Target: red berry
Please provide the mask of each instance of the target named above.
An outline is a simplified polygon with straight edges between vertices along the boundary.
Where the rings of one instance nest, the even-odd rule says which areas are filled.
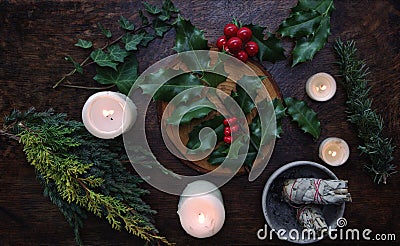
[[[243,43],[241,39],[237,37],[233,37],[231,38],[227,41],[227,45],[231,53],[235,53],[239,52],[242,48]]]
[[[226,44],[227,40],[225,36],[222,36],[218,38],[216,44],[216,45],[220,51],[222,51],[224,46],[226,46]]]
[[[231,133],[235,133],[238,132],[239,128],[239,125],[235,124],[237,125],[234,125],[231,127],[230,128]]]
[[[229,48],[226,44],[223,49],[224,51],[230,54],[231,54],[231,53]]]
[[[242,61],[242,62],[246,63],[248,59],[248,54],[243,50],[242,50],[238,52],[235,57]]]
[[[227,118],[225,118],[223,122],[223,123],[225,126],[229,126],[229,123]]]
[[[259,47],[257,43],[253,41],[250,41],[245,44],[245,50],[250,57],[254,56],[258,53],[259,49]]]
[[[245,43],[249,41],[250,41],[251,37],[252,37],[252,33],[251,29],[250,29],[247,27],[242,27],[238,30],[237,34],[237,38],[238,37]]]
[[[226,136],[230,136],[231,134],[231,128],[228,126],[224,128],[224,135]]]
[[[229,124],[230,125],[234,125],[237,121],[237,117],[230,117],[232,118],[228,118],[227,120]]]
[[[227,24],[224,28],[224,35],[228,38],[235,37],[237,34],[238,28],[235,24],[231,23]]]
[[[229,144],[233,141],[232,140],[231,136],[225,136],[224,138],[224,142],[228,144]]]

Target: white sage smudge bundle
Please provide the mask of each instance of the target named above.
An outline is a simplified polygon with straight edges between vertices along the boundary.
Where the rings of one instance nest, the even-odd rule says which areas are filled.
[[[300,224],[303,228],[308,229],[316,233],[316,237],[317,236],[321,235],[324,229],[327,230],[328,228],[327,224],[323,216],[323,214],[321,208],[317,205],[304,205],[297,209],[297,219]]]
[[[284,200],[290,204],[333,204],[338,205],[344,202],[351,202],[351,196],[348,190],[348,185],[347,181],[339,180],[327,180],[311,178],[300,178],[296,179],[288,179],[284,181],[284,183],[282,195]]]

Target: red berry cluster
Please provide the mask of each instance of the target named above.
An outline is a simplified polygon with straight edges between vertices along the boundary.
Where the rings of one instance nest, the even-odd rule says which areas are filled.
[[[225,125],[224,132],[224,142],[228,144],[230,144],[232,141],[232,134],[238,132],[239,130],[239,126],[237,123],[237,118],[235,117],[230,117],[232,118],[228,118],[224,119],[223,124]]]
[[[258,52],[259,48],[256,42],[250,41],[252,37],[252,31],[247,27],[243,27],[239,28],[236,24],[230,23],[224,27],[224,36],[219,37],[216,44],[220,52],[224,50],[229,53],[233,55],[237,58],[243,62],[247,61],[249,57],[255,56]]]

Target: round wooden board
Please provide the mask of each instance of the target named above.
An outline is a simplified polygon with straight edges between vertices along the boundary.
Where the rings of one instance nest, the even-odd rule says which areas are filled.
[[[266,76],[262,81],[266,88],[268,92],[271,99],[278,98],[283,98],[278,86],[270,73],[267,71],[260,65],[253,61],[248,61],[246,64],[259,76]],[[168,130],[168,125],[163,125],[166,127],[166,131],[172,142],[182,141],[185,147],[189,139],[189,134],[193,128],[203,121],[213,118],[216,114],[211,113],[205,118],[192,120],[190,124],[179,126],[179,136],[175,134]],[[218,165],[210,165],[206,158],[198,161],[191,161],[180,159],[182,163],[197,171],[201,173],[206,173],[212,171],[218,167]],[[165,112],[168,102],[158,102],[157,107],[158,114],[160,122],[164,113],[167,117],[173,112]],[[217,88],[224,90],[228,87],[235,86],[234,81],[221,83]],[[237,172],[237,175],[243,175],[249,172],[243,167]],[[226,174],[231,172],[231,170],[225,170],[221,169],[221,175]],[[254,109],[252,114],[247,116],[252,119],[256,115],[256,111]],[[181,152],[178,147],[174,146],[176,150],[183,154],[184,154],[182,150]]]

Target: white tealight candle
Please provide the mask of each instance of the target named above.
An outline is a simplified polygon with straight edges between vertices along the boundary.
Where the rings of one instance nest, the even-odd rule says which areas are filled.
[[[225,211],[221,194],[215,185],[207,181],[200,180],[190,183],[184,190],[181,196],[178,206],[178,213],[182,227],[191,236],[199,238],[206,238],[215,235],[223,226],[225,219]]]
[[[326,139],[320,144],[319,151],[319,155],[322,160],[328,164],[332,166],[338,166],[344,164],[347,160],[349,158],[350,152],[348,144],[342,139],[334,137],[331,137]]]
[[[334,95],[336,91],[336,82],[334,78],[329,74],[325,73],[317,73],[312,76],[307,80],[306,87],[306,91],[309,97],[314,100],[319,101],[326,101],[332,98]]]
[[[103,92],[99,92],[89,97],[84,106],[82,112],[82,119],[85,126],[88,131],[95,136],[100,138],[107,139],[115,138],[128,130],[135,123],[137,116],[137,110],[135,104],[126,96],[120,93],[108,91]]]

